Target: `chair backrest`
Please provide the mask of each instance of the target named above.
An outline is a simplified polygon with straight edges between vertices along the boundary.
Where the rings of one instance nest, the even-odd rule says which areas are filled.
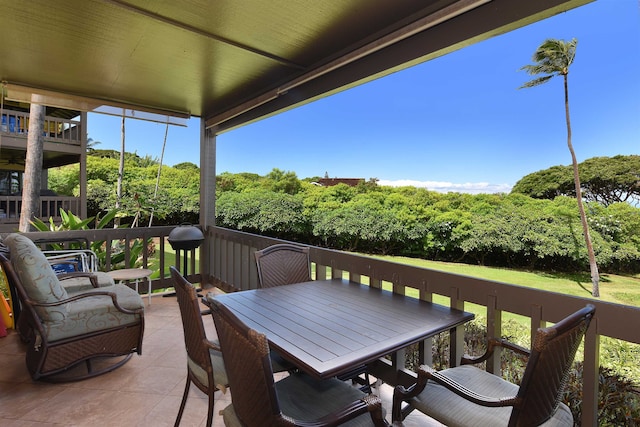
[[[98,259],[96,253],[89,249],[64,249],[62,250],[43,250],[43,252],[52,266],[56,274],[66,273],[75,271],[90,272],[98,272]]]
[[[254,253],[256,260],[260,287],[265,288],[309,281],[311,280],[309,253],[309,247],[287,244],[276,244]]]
[[[66,290],[60,283],[56,275],[44,254],[29,238],[21,234],[11,233],[3,240],[10,251],[10,258],[12,266],[19,280],[16,286],[21,286],[27,298],[37,303],[54,303],[69,298]],[[51,320],[58,318],[60,312],[65,310],[64,306],[50,307],[36,306],[35,310],[42,319]]]
[[[171,266],[170,271],[172,277],[181,315],[184,334],[185,345],[190,369],[201,369],[207,373],[210,384],[199,384],[200,388],[207,387],[215,384],[213,376],[214,374],[209,349],[205,343],[207,338],[202,319],[200,305],[195,287],[181,275],[175,267]]]
[[[590,304],[552,326],[538,329],[531,349],[531,353],[521,383],[518,394],[519,403],[514,408],[511,415],[509,426],[537,425],[541,424],[550,418],[558,407],[578,348],[595,312],[595,307]]]
[[[269,348],[266,336],[248,327],[242,322],[222,304],[213,298],[209,300],[218,336],[223,352],[223,357],[229,382],[232,389],[231,397],[234,411],[238,419],[247,427],[258,427],[274,425],[281,416],[269,353]]]

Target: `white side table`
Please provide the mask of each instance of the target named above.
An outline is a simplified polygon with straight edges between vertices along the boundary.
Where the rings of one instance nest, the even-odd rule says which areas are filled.
[[[128,269],[123,269],[115,270],[107,272],[114,280],[120,283],[126,282],[135,281],[135,287],[137,293],[138,291],[138,282],[142,279],[146,279],[148,284],[148,294],[149,306],[151,303],[151,278],[152,270],[148,269],[140,268],[132,268]]]

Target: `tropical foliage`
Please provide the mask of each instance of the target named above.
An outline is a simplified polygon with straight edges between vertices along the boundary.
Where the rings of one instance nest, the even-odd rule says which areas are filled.
[[[579,173],[581,178],[582,194],[585,200],[598,202],[606,206],[619,202],[628,202],[636,206],[640,205],[640,155],[619,155],[612,157],[597,157],[589,159],[579,164]],[[528,195],[535,198],[541,198],[552,199],[558,196],[576,197],[573,179],[572,168],[568,166],[554,166],[548,169],[529,174],[516,183],[512,190],[514,192]]]
[[[83,220],[71,212],[67,211],[61,210],[60,213],[62,220],[58,225],[50,218],[48,224],[37,218],[30,223],[37,231],[60,231],[83,230],[89,229],[92,222],[96,229],[101,229],[111,225],[117,214],[117,210],[112,210],[108,212],[102,217],[91,217]],[[122,241],[116,241],[112,242],[110,259],[111,261],[111,269],[140,267],[142,264],[142,253],[145,248],[143,241],[139,239],[135,239],[131,244],[129,250],[129,258],[126,257],[126,249]],[[106,241],[92,241],[90,248],[96,255],[98,260],[98,269],[102,271],[106,270],[107,249]],[[64,249],[61,244],[51,243],[52,248],[56,250]],[[71,243],[70,248],[80,247],[78,243]],[[146,247],[150,246],[152,242],[148,241]]]
[[[299,180],[294,173],[275,169],[265,176],[249,173],[222,173],[217,178],[216,222],[224,227],[333,248],[376,254],[402,255],[436,260],[559,271],[583,271],[588,265],[577,206],[571,194],[554,195],[547,198],[535,198],[524,194],[520,184],[536,173],[523,178],[511,194],[443,194],[415,187],[396,188],[380,186],[372,179],[352,188],[344,184],[328,187],[317,186],[314,178]],[[199,209],[199,168],[192,164],[182,164],[175,167],[163,166],[158,197],[153,198],[157,167],[133,155],[127,155],[125,174],[125,215],[129,223],[137,212],[143,217],[155,208],[154,224],[196,223]],[[585,203],[598,263],[605,272],[640,272],[640,208],[625,202],[602,203],[597,199]],[[115,202],[117,158],[88,156],[89,211],[91,216],[104,215]],[[49,186],[62,195],[78,191],[77,174],[64,167],[49,173]],[[621,168],[620,181],[613,175],[609,176],[612,191],[627,185],[629,175],[640,175],[640,169],[626,171]],[[593,158],[582,163],[586,171],[603,169],[611,162],[610,158]]]
[[[264,188],[265,178],[256,178],[250,184],[244,176],[233,177],[228,174],[224,178],[227,183],[235,180],[236,184],[219,191],[217,205],[217,220],[221,226],[345,250],[371,253],[416,256],[428,259],[547,270],[580,271],[588,265],[587,254],[582,238],[579,215],[574,199],[562,195],[552,200],[536,199],[520,194],[491,194],[473,195],[454,193],[442,194],[412,187],[398,188],[371,186],[349,187],[343,184],[331,187],[319,187],[304,181],[299,193],[292,195]],[[640,209],[625,203],[614,203],[607,206],[591,201],[587,206],[598,261],[607,272],[637,272],[640,258]]]

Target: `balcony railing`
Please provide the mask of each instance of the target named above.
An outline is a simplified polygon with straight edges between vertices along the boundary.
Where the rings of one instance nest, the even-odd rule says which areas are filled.
[[[640,308],[604,302],[589,298],[582,298],[519,286],[404,265],[333,250],[312,247],[309,254],[319,276],[341,277],[346,274],[351,281],[368,284],[377,287],[388,284],[395,293],[403,294],[410,288],[415,289],[421,299],[429,301],[436,295],[441,295],[449,298],[450,306],[462,309],[467,304],[475,304],[484,307],[486,314],[486,326],[489,336],[501,337],[503,313],[512,313],[524,316],[529,319],[531,337],[539,327],[549,322],[554,323],[589,303],[596,305],[596,314],[584,340],[584,358],[582,415],[581,426],[597,425],[599,351],[601,337],[608,337],[640,345],[640,330],[622,325],[640,325]],[[211,272],[206,281],[229,290],[251,289],[257,287],[257,274],[252,252],[279,241],[249,234],[237,232],[213,226],[206,234],[204,251],[210,254]],[[404,360],[404,355],[398,352],[391,363],[382,360],[373,366],[373,375],[390,384],[407,384],[414,381],[416,375],[397,362]],[[450,336],[452,344],[450,366],[457,365],[463,350],[463,331],[452,329]],[[497,358],[486,365],[490,372],[499,372],[500,364]],[[431,354],[423,351],[420,359],[428,364]],[[427,341],[421,348],[431,349],[431,342]]]
[[[76,212],[80,212],[80,199],[75,197],[59,196],[40,196],[40,213],[36,216],[46,222],[49,218],[53,218],[55,222],[61,220],[60,213],[61,210]],[[18,224],[22,205],[22,196],[8,196],[0,195],[0,225]]]
[[[415,289],[420,298],[428,301],[439,295],[447,297],[451,307],[464,308],[466,303],[483,307],[486,313],[486,328],[490,336],[500,336],[503,328],[502,313],[514,313],[528,318],[532,336],[537,328],[549,322],[555,322],[588,303],[596,305],[596,315],[585,338],[584,347],[583,400],[581,426],[598,425],[597,419],[599,351],[601,337],[608,337],[640,345],[640,330],[622,325],[640,325],[640,308],[572,296],[415,267],[333,250],[312,247],[310,253],[317,277],[347,277],[353,281],[376,287],[389,286],[396,293],[404,294],[410,288]],[[205,231],[205,241],[199,249],[201,274],[188,274],[188,280],[201,283],[205,286],[216,285],[228,291],[256,289],[258,281],[253,251],[281,241],[251,234],[234,231],[218,227],[211,227]],[[171,251],[166,240],[173,227],[152,227],[148,228],[75,231],[60,233],[27,233],[33,240],[49,240],[59,238],[63,235],[65,239],[85,239],[91,242],[104,240],[108,254],[116,241],[123,241],[128,249],[134,240],[153,241],[160,256],[159,266],[161,273],[169,269],[164,256],[165,251]],[[374,375],[391,385],[408,384],[414,381],[415,374],[404,367],[404,354],[399,352],[391,356],[391,361],[381,360],[371,366]],[[463,333],[461,328],[450,331],[450,365],[455,365],[463,352]],[[173,286],[165,273],[152,281],[152,289],[167,288]],[[431,343],[428,339],[421,347],[421,359],[425,364],[430,362]],[[494,360],[487,364],[487,370],[499,373],[499,360]],[[191,251],[189,271],[195,272],[195,251]],[[143,253],[143,265],[148,266],[148,252]],[[181,266],[179,253],[174,265]]]
[[[65,143],[75,145],[81,145],[82,141],[82,130],[80,121],[46,116],[44,121],[43,132],[46,141]],[[21,112],[4,109],[2,113],[0,128],[0,132],[6,135],[24,137],[28,136],[29,126],[29,114]]]

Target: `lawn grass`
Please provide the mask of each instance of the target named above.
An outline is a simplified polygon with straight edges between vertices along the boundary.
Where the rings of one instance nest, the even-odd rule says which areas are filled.
[[[372,256],[378,259],[441,271],[459,274],[505,283],[518,285],[587,298],[591,298],[591,282],[589,272],[575,273],[557,273],[521,270],[435,261],[407,257],[389,256]],[[609,274],[602,274],[600,282],[600,300],[634,306],[640,306],[640,275],[628,276]],[[175,251],[168,249],[165,253],[165,277],[169,275],[169,267],[175,263]],[[159,268],[158,258],[155,256],[149,259],[149,268],[155,270]],[[448,299],[444,297],[437,297],[434,301],[443,304],[448,304]],[[199,250],[196,250],[196,271],[198,268]],[[155,277],[159,277],[159,272],[156,272]]]
[[[587,298],[591,298],[591,281],[589,272],[579,273],[556,273],[529,271],[455,263],[440,262],[406,257],[386,256],[375,256],[375,258],[424,268],[453,273],[505,283],[512,284]],[[600,296],[599,300],[635,306],[640,306],[640,276],[626,276],[611,274],[602,274],[599,286],[600,290]]]
[[[547,290],[591,299],[591,283],[589,273],[549,273],[441,262],[404,257],[376,256],[376,258],[399,263],[506,283]],[[640,368],[637,362],[640,355],[640,345],[610,338],[603,336],[600,354],[601,365],[626,378],[639,378]],[[600,283],[600,300],[635,306],[640,306],[640,276],[627,276],[603,274]],[[511,313],[503,313],[504,332],[513,341],[525,347],[530,347],[530,338],[527,333],[529,322],[529,318]],[[465,310],[476,314],[476,319],[482,323],[481,317],[486,317],[486,307],[465,302]],[[449,298],[434,294],[433,302],[444,305],[449,305]],[[418,292],[411,288],[406,295],[418,298]],[[582,360],[582,346],[579,350],[578,360]],[[387,285],[389,291],[391,286]]]

